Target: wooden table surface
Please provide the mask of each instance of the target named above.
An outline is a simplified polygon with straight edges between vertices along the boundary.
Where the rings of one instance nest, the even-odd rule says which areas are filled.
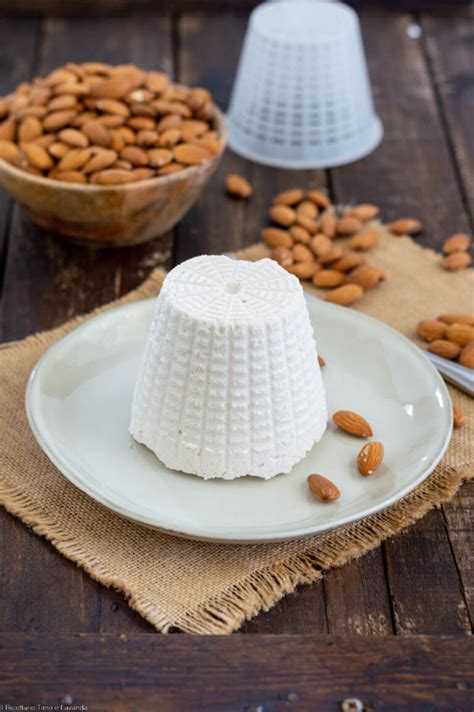
[[[299,588],[268,612],[245,624],[238,635],[223,639],[158,636],[152,626],[129,609],[122,596],[98,584],[3,509],[0,516],[0,705],[5,703],[50,704],[72,701],[93,710],[253,709],[262,711],[339,709],[344,698],[360,697],[369,709],[400,710],[469,709],[469,651],[474,599],[472,514],[474,502],[474,484],[465,484],[452,502],[432,512],[409,529],[361,559],[327,573],[321,582]],[[371,201],[382,206],[385,219],[406,215],[421,218],[426,228],[419,241],[436,249],[453,231],[472,231],[473,178],[472,137],[468,105],[473,97],[469,23],[465,13],[413,15],[364,9],[360,14],[376,106],[385,128],[384,141],[374,154],[351,165],[329,171],[283,171],[258,166],[227,152],[218,172],[199,202],[170,235],[134,249],[98,252],[71,246],[34,227],[2,192],[0,196],[0,340],[9,341],[55,325],[117,297],[140,283],[156,264],[170,266],[197,254],[229,251],[256,241],[273,192],[297,184],[326,185],[336,201]],[[0,25],[0,93],[4,94],[21,81],[68,61],[102,60],[113,63],[132,61],[143,67],[164,69],[181,82],[208,86],[225,109],[248,16],[227,11],[165,15],[137,12],[115,17],[8,17]],[[255,186],[255,197],[247,204],[232,201],[223,194],[222,178],[230,170],[245,174]],[[407,29],[415,23],[421,25],[422,37],[411,40]]]

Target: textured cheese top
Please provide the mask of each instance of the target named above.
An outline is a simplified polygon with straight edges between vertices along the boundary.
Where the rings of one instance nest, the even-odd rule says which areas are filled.
[[[326,427],[327,416],[324,392],[312,328],[300,282],[273,261],[265,259],[255,263],[233,260],[224,256],[201,256],[181,264],[169,273],[162,287],[134,395],[130,431],[136,440],[147,445],[168,467],[208,478],[215,477],[230,479],[250,474],[265,478],[290,470],[321,437]]]
[[[282,270],[274,260],[264,259],[256,263],[236,260],[223,256],[201,256],[185,262],[173,269],[165,280],[162,290],[173,302],[174,307],[186,316],[224,325],[279,320],[282,313],[290,309],[295,301],[301,298],[301,287],[297,278]]]

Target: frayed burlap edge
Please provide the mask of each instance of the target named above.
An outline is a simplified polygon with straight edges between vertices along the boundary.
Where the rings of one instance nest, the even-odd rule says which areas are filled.
[[[100,560],[82,549],[80,543],[67,541],[66,535],[52,518],[45,518],[40,508],[17,488],[0,479],[0,498],[7,511],[18,517],[37,534],[46,538],[63,555],[85,570],[93,579],[124,594],[129,606],[164,634],[175,627],[187,633],[204,634],[228,634],[237,630],[242,624],[262,611],[267,611],[285,595],[294,591],[298,585],[311,583],[321,578],[324,571],[335,566],[340,566],[369,552],[391,536],[401,532],[432,509],[452,499],[463,481],[474,476],[474,472],[467,467],[460,473],[451,468],[443,473],[438,469],[420,486],[399,503],[362,521],[356,522],[342,529],[308,539],[308,549],[275,562],[263,570],[254,572],[195,610],[172,622],[161,614],[155,603],[128,590],[121,580],[120,574],[111,570]]]
[[[236,631],[242,624],[262,611],[267,611],[285,595],[294,591],[299,584],[310,583],[320,579],[324,571],[335,566],[340,566],[367,553],[389,537],[401,532],[432,509],[452,499],[464,480],[474,476],[474,472],[467,465],[459,471],[442,465],[414,491],[401,501],[386,510],[341,529],[307,539],[307,546],[304,551],[286,556],[259,571],[255,571],[212,598],[204,604],[172,621],[161,613],[157,604],[128,590],[120,573],[112,570],[98,558],[83,550],[77,542],[68,541],[67,535],[53,519],[46,517],[38,506],[17,487],[10,484],[0,477],[0,500],[7,510],[31,527],[33,531],[49,540],[60,553],[84,569],[93,579],[124,594],[130,606],[160,631],[165,633],[175,627],[185,632],[201,634],[226,634]],[[164,277],[164,271],[156,270],[141,286],[110,305],[101,307],[88,314],[89,318],[110,308],[156,294]],[[49,332],[32,335],[15,346],[21,350],[29,348],[33,342],[47,346],[82,322],[85,317],[77,317]]]

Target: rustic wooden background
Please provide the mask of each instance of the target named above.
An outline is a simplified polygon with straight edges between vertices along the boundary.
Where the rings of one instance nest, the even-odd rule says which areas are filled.
[[[157,638],[152,627],[129,609],[122,597],[96,583],[4,510],[0,517],[0,702],[52,702],[70,694],[90,710],[173,709],[176,690],[186,691],[186,675],[203,689],[193,709],[254,709],[275,710],[338,709],[341,698],[361,694],[371,709],[469,709],[468,655],[474,602],[472,513],[474,502],[474,484],[466,484],[452,501],[363,558],[327,574],[322,582],[301,588],[270,610],[244,625],[237,641],[197,641],[181,636]],[[382,206],[385,219],[406,215],[422,218],[426,228],[420,241],[437,249],[453,230],[472,231],[473,179],[471,26],[464,11],[434,14],[364,9],[360,14],[377,109],[384,123],[385,137],[380,149],[362,161],[331,171],[281,171],[252,164],[228,152],[217,174],[202,198],[171,235],[141,247],[122,251],[93,251],[70,246],[32,226],[2,192],[0,196],[0,340],[7,341],[57,325],[72,316],[114,299],[140,283],[153,267],[164,262],[168,266],[200,253],[229,251],[256,241],[272,193],[295,184],[326,185],[335,201],[372,201]],[[0,25],[0,93],[6,93],[19,82],[70,60],[132,61],[144,67],[164,69],[181,82],[209,86],[221,107],[226,107],[247,19],[247,13],[230,9],[241,4],[224,3],[220,12],[200,8],[157,14],[142,9],[120,16],[41,17],[4,16]],[[223,176],[231,170],[245,174],[255,186],[255,196],[248,205],[229,200],[222,190]],[[406,32],[411,24],[421,25],[421,39],[411,39]],[[258,634],[292,634],[272,639]],[[16,4],[37,8],[35,1]]]

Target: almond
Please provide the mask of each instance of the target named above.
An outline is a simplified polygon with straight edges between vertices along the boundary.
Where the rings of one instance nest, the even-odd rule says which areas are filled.
[[[87,183],[87,177],[82,172],[78,171],[56,171],[55,176],[56,180],[68,182],[73,183],[83,184]]]
[[[294,260],[292,250],[286,247],[277,247],[273,249],[271,254],[271,258],[279,263],[283,267],[287,267],[293,264]]]
[[[316,220],[300,213],[296,213],[296,220],[297,224],[307,230],[311,234],[315,234],[318,229],[318,224]]]
[[[210,159],[212,155],[204,147],[188,143],[182,143],[174,148],[174,152],[175,160],[185,165],[194,165]]]
[[[317,207],[324,209],[328,208],[331,204],[331,202],[327,195],[321,190],[310,190],[306,192],[306,198],[314,202]]]
[[[326,361],[325,360],[322,356],[318,354],[318,363],[320,367],[324,367],[326,365]]]
[[[37,117],[31,116],[24,118],[18,128],[18,142],[29,142],[39,137],[43,134],[43,128],[41,123]]]
[[[302,244],[296,244],[293,249],[293,257],[295,262],[302,262],[309,261],[313,262],[314,258],[313,253],[307,247]]]
[[[459,360],[460,364],[470,369],[474,369],[474,341],[471,341],[463,347],[459,356]]]
[[[60,131],[57,137],[64,143],[71,146],[81,148],[86,148],[89,144],[89,140],[87,136],[82,132],[76,129],[71,128],[67,128]]]
[[[328,270],[322,269],[313,276],[312,281],[315,286],[322,288],[329,288],[336,287],[342,284],[344,277],[342,273],[335,270]]]
[[[127,119],[130,115],[130,110],[128,106],[123,102],[113,99],[99,99],[96,103],[96,108],[105,113],[114,114]]]
[[[355,252],[345,251],[338,261],[333,265],[333,269],[343,272],[348,272],[358,266],[364,263],[363,259],[360,255]]]
[[[336,236],[336,230],[337,220],[334,214],[327,212],[321,216],[319,223],[319,227],[322,233],[324,233],[327,237],[332,238]]]
[[[286,231],[279,228],[271,227],[262,229],[261,236],[264,242],[270,247],[284,247],[291,248],[293,245],[293,240],[290,234]]]
[[[73,149],[67,152],[59,162],[57,166],[58,171],[67,172],[82,169],[88,162],[91,156],[90,149],[86,148],[86,149],[79,148],[77,149]]]
[[[467,417],[463,411],[453,406],[453,428],[460,429],[466,425],[468,421]]]
[[[469,249],[471,240],[468,234],[464,233],[455,233],[444,242],[442,249],[445,254],[449,254],[453,252],[462,251]]]
[[[318,257],[320,257],[331,250],[333,246],[332,242],[327,236],[322,233],[320,233],[311,238],[310,243],[310,247],[314,254]]]
[[[0,123],[0,140],[10,141],[11,142],[15,141],[17,130],[17,123],[12,119],[8,118]]]
[[[304,262],[300,262],[286,267],[286,270],[292,274],[300,279],[306,280],[307,279],[311,279],[316,271],[317,271],[319,266],[316,262],[306,261]]]
[[[49,153],[55,158],[59,160],[65,156],[71,149],[71,147],[61,142],[53,142],[48,148]]]
[[[176,173],[181,171],[185,168],[182,165],[175,162],[172,162],[162,167],[157,170],[157,174],[160,175],[167,175]]]
[[[152,130],[145,130],[138,131],[136,138],[136,143],[140,146],[150,147],[156,145],[158,141],[159,136],[157,132]]]
[[[103,171],[113,164],[118,159],[118,155],[115,151],[108,149],[101,149],[84,165],[83,170],[86,174],[99,172]]]
[[[371,249],[380,240],[381,230],[375,229],[365,229],[360,232],[352,237],[349,242],[350,247],[355,250],[365,251]]]
[[[397,235],[413,235],[419,233],[423,228],[421,221],[411,218],[401,218],[391,223],[390,223],[388,227],[391,232]]]
[[[147,72],[145,79],[145,85],[151,92],[156,93],[160,93],[168,86],[169,82],[168,77],[163,73],[156,71]]]
[[[364,292],[360,285],[352,284],[345,284],[331,291],[325,298],[326,301],[343,306],[349,306],[363,296]]]
[[[132,172],[127,170],[119,169],[111,169],[113,168],[101,171],[96,174],[96,183],[103,185],[117,185],[127,183],[133,181]]]
[[[456,323],[455,324],[449,325],[446,329],[445,338],[450,341],[459,344],[460,346],[464,346],[470,341],[474,339],[474,327],[468,324]]]
[[[357,460],[358,469],[361,475],[368,476],[378,469],[382,463],[384,455],[384,447],[382,443],[373,441],[365,444],[360,451]]]
[[[441,262],[441,266],[445,269],[449,271],[457,271],[465,268],[471,264],[472,260],[471,256],[467,252],[458,251],[457,252],[453,252],[446,256]]]
[[[194,111],[201,109],[207,104],[211,103],[211,96],[208,90],[200,87],[197,87],[190,90],[186,99],[187,104]]]
[[[241,176],[237,174],[228,174],[225,179],[225,187],[228,193],[234,197],[243,198],[249,198],[252,194],[253,190],[251,185],[246,179]]]
[[[332,245],[330,249],[319,256],[319,261],[321,265],[326,265],[336,261],[342,256],[343,252],[343,248],[337,245]]]
[[[310,233],[306,229],[299,225],[295,224],[290,227],[289,231],[295,242],[295,243],[308,244],[310,243]]]
[[[63,128],[69,124],[76,115],[76,111],[66,110],[62,110],[51,113],[46,116],[43,121],[43,128],[47,131],[53,132]]]
[[[373,434],[372,428],[366,419],[360,415],[354,412],[346,410],[340,410],[333,414],[332,419],[336,426],[343,431],[358,437],[364,438],[372,436]]]
[[[130,171],[131,176],[134,181],[138,181],[147,180],[151,178],[155,175],[155,171],[148,167],[138,167]]]
[[[295,210],[298,216],[304,216],[309,218],[313,220],[318,216],[318,209],[314,203],[308,200],[304,200],[296,206]]]
[[[431,342],[428,348],[429,351],[443,358],[450,359],[456,359],[459,355],[461,351],[461,347],[459,345],[444,339],[436,339]]]
[[[318,474],[310,474],[307,479],[308,485],[311,492],[317,499],[324,501],[336,501],[340,496],[340,491],[332,481]]]
[[[275,205],[282,205],[291,206],[296,204],[303,200],[305,194],[303,190],[298,188],[294,188],[279,193],[273,198],[272,203]]]
[[[337,221],[336,226],[336,234],[344,236],[351,235],[359,231],[362,227],[361,221],[354,217],[348,216],[344,216]]]
[[[30,165],[39,170],[39,171],[48,170],[53,167],[53,160],[45,148],[31,143],[23,144],[23,151]]]
[[[55,96],[49,103],[47,107],[49,112],[58,111],[69,109],[76,106],[77,100],[76,96],[68,95]]]
[[[172,147],[178,143],[181,139],[181,130],[177,128],[173,129],[168,129],[159,135],[158,145],[164,147]]]
[[[111,132],[104,126],[96,121],[92,121],[85,123],[82,127],[82,132],[91,143],[103,147],[109,147],[111,142]]]
[[[14,165],[18,164],[20,157],[20,151],[17,145],[13,142],[4,140],[0,140],[0,158]]]
[[[417,324],[416,331],[417,335],[423,340],[431,342],[435,340],[444,338],[446,331],[446,324],[444,324],[440,321],[436,320],[422,320]]]
[[[438,320],[446,324],[461,323],[469,324],[474,326],[474,316],[465,314],[444,314],[437,317]]]
[[[347,284],[358,284],[366,291],[374,287],[383,279],[383,275],[382,271],[374,267],[367,265],[360,265],[351,271],[347,276],[345,280]]]
[[[270,218],[276,223],[283,226],[288,227],[294,223],[296,219],[296,215],[295,211],[291,208],[285,205],[276,205],[271,207],[269,211]]]
[[[133,87],[133,82],[126,76],[117,75],[117,76],[103,80],[93,85],[90,89],[90,95],[93,97],[98,97],[101,99],[121,99],[125,97]]]
[[[153,167],[160,168],[169,164],[173,159],[173,154],[170,150],[161,148],[155,148],[148,151],[149,165]]]
[[[378,214],[380,212],[380,208],[378,206],[371,204],[360,204],[355,206],[350,210],[349,215],[358,219],[363,222],[374,219]]]
[[[147,151],[137,146],[127,146],[123,148],[120,154],[121,158],[131,163],[135,166],[144,166],[148,165],[149,157]]]
[[[102,125],[107,128],[117,128],[123,125],[126,120],[122,117],[115,114],[103,114],[96,119],[98,123]]]

